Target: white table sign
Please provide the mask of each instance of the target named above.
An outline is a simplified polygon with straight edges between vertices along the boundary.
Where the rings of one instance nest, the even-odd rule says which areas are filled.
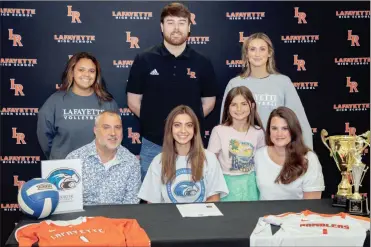
[[[64,160],[49,160],[41,161],[42,178],[46,179],[57,187],[59,192],[59,203],[54,213],[53,214],[73,212],[79,211],[83,211],[83,197],[82,174],[82,164],[80,159],[66,159]]]

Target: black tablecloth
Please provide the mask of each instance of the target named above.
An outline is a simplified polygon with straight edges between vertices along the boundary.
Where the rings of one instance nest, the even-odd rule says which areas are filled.
[[[221,246],[236,247],[238,246],[249,247],[249,238],[256,225],[258,218],[268,214],[280,214],[286,212],[299,212],[307,209],[314,212],[331,214],[345,211],[341,208],[332,207],[330,198],[321,200],[270,201],[240,202],[225,202],[216,204],[224,216],[192,218],[183,218],[174,204],[147,204],[133,205],[95,206],[85,207],[83,212],[55,215],[47,218],[53,220],[69,220],[74,219],[80,216],[103,216],[113,218],[133,218],[137,219],[142,228],[146,231],[151,241],[153,247],[166,246],[187,246],[214,247]],[[14,247],[18,246],[14,236],[15,229],[6,242],[6,247]],[[17,227],[34,222],[25,217],[18,225]],[[364,246],[369,246],[370,242],[370,237],[368,232]]]

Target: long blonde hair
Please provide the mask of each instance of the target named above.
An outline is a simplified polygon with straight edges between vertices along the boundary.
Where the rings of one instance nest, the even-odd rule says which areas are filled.
[[[172,110],[169,114],[166,121],[162,152],[162,159],[161,157],[162,167],[161,180],[163,184],[165,184],[174,180],[176,173],[176,160],[178,156],[172,131],[173,124],[176,117],[181,114],[185,114],[189,115],[192,121],[194,128],[194,135],[191,141],[191,146],[188,155],[187,163],[191,163],[191,167],[192,177],[193,181],[197,181],[201,180],[203,173],[203,168],[206,158],[200,133],[200,128],[198,120],[196,115],[193,110],[189,107],[184,105],[179,105]]]
[[[248,48],[251,41],[255,39],[261,39],[265,41],[267,43],[268,47],[268,51],[270,55],[270,57],[268,57],[268,59],[266,67],[268,73],[271,74],[278,74],[278,72],[276,68],[274,54],[274,49],[273,44],[271,40],[266,34],[262,33],[254,33],[245,39],[242,48],[242,55],[243,67],[242,71],[240,75],[243,79],[244,78],[248,77],[251,73],[251,69],[247,56],[248,52]]]

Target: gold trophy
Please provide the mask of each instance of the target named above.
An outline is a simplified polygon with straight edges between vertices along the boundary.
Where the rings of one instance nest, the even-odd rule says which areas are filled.
[[[364,147],[370,146],[370,134],[371,133],[367,132],[360,136],[367,139],[365,140],[361,138],[356,141],[356,145],[354,157],[355,157],[355,161],[352,165],[351,170],[354,192],[351,197],[347,199],[347,208],[348,212],[352,214],[363,215],[369,215],[369,210],[367,196],[361,195],[359,192],[359,187],[361,186],[363,180],[366,173],[369,168],[360,160],[362,160],[361,153],[357,152],[357,149],[365,144],[367,144]]]
[[[368,168],[365,169],[366,165],[361,162],[361,157],[366,147],[370,146],[370,131],[368,131],[363,134],[358,136],[342,135],[328,136],[328,133],[324,128],[321,132],[321,138],[323,143],[329,150],[331,155],[334,159],[337,166],[342,176],[341,182],[338,186],[338,191],[333,197],[333,201],[332,205],[335,206],[346,207],[350,213],[359,214],[365,214],[368,209],[367,198],[359,194],[359,187],[360,187],[365,174]],[[355,189],[355,193],[352,195],[352,185]],[[327,143],[328,140],[329,146]]]

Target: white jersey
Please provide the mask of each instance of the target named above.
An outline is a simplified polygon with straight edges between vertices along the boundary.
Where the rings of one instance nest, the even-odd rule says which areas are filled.
[[[315,213],[307,210],[300,213],[286,213],[279,215],[269,215],[259,218],[257,225],[250,237],[250,246],[363,246],[366,237],[366,233],[370,228],[370,219],[365,217],[353,216],[345,213],[333,214],[323,214]],[[280,226],[279,230],[273,235],[271,225]]]

